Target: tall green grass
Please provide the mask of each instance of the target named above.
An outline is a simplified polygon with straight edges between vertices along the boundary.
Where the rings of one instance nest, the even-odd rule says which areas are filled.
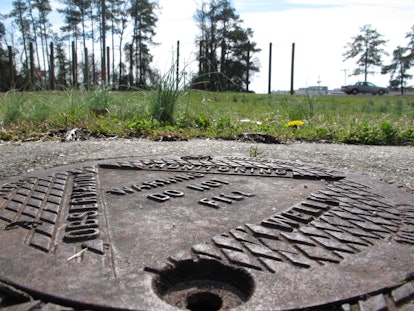
[[[167,124],[172,124],[176,121],[174,119],[176,106],[179,98],[183,95],[183,90],[181,89],[180,76],[177,77],[175,73],[175,67],[173,66],[158,82],[155,91],[151,93],[150,98],[150,109],[151,117],[156,120],[162,123]]]
[[[244,132],[260,132],[275,136],[281,141],[292,140],[320,141],[344,143],[401,145],[414,143],[414,97],[404,96],[302,96],[232,93],[214,93],[202,91],[187,91],[177,84],[174,76],[165,76],[158,89],[151,91],[127,92],[117,92],[106,89],[91,91],[41,92],[30,92],[26,93],[12,92],[0,94],[0,139],[22,139],[58,129],[82,128],[96,135],[116,135],[122,137],[134,136],[155,138],[172,137],[179,139],[186,139],[194,137],[205,137],[229,139],[236,139]],[[288,121],[301,120],[304,124],[293,128],[288,126]]]

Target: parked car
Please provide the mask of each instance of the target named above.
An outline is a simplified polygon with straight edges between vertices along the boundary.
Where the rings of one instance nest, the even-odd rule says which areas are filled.
[[[372,83],[368,82],[357,82],[356,84],[343,86],[342,85],[341,90],[347,94],[351,94],[355,95],[359,93],[370,93],[374,95],[382,95],[389,92],[389,89],[385,87],[381,87],[377,86]]]

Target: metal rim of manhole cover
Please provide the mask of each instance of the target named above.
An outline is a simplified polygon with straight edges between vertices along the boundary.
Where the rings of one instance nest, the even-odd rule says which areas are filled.
[[[112,309],[123,310],[322,310],[365,310],[408,309],[414,306],[414,199],[412,194],[386,183],[358,174],[340,171],[317,165],[271,159],[234,157],[185,156],[181,157],[147,157],[96,161],[58,167],[6,180],[0,187],[0,306],[6,310]]]

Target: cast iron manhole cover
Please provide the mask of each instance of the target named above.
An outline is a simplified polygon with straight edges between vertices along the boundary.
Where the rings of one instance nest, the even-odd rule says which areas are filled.
[[[61,167],[9,180],[0,187],[0,307],[11,310],[109,309],[136,310],[290,310],[295,309],[322,310],[408,310],[414,307],[414,199],[412,194],[388,184],[360,175],[341,172],[324,167],[293,162],[267,159],[201,156],[138,158],[100,161]]]

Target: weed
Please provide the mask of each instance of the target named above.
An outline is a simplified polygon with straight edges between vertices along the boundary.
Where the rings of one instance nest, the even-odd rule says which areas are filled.
[[[23,94],[10,93],[9,91],[4,97],[3,103],[0,107],[0,116],[3,124],[5,125],[21,121],[23,116],[22,111],[24,111],[24,106],[27,100],[26,96]]]
[[[84,100],[80,101],[79,102],[79,98],[76,96],[79,95],[72,90],[71,90],[68,95],[69,95],[69,102],[66,114],[64,111],[65,117],[65,127],[72,123],[76,123],[81,114],[81,108]]]
[[[162,123],[170,124],[174,124],[174,115],[177,102],[180,97],[183,93],[179,86],[180,82],[178,77],[175,76],[175,67],[173,66],[159,81],[155,91],[151,93],[150,102],[151,109],[150,113],[152,118]]]
[[[345,137],[345,141],[343,142],[350,143],[362,144],[373,145],[394,145],[399,143],[400,139],[398,131],[389,121],[383,121],[379,124],[371,124],[367,121],[360,122],[362,123],[352,122],[350,124],[351,128]]]
[[[387,121],[383,121],[380,126],[380,128],[383,137],[380,137],[380,141],[381,140],[383,144],[391,145],[396,144],[396,143],[398,140],[398,132],[396,128],[389,122]]]
[[[111,100],[111,93],[109,88],[105,86],[104,86],[97,88],[93,93],[89,93],[92,95],[87,97],[85,101],[86,107],[88,110],[93,112],[107,110],[109,107]]]
[[[285,113],[286,113],[287,119],[292,120],[307,120],[311,119],[314,115],[315,105],[315,99],[309,95],[305,97],[297,97],[292,100],[287,98],[281,102],[281,106]]]
[[[402,142],[406,142],[408,144],[414,144],[414,130],[413,128],[409,128],[411,129],[408,129],[401,131],[400,137],[400,141]]]
[[[379,112],[384,114],[387,113],[390,107],[389,106],[387,103],[382,103],[379,108]]]
[[[249,152],[249,156],[252,157],[260,157],[263,153],[263,151],[259,151],[258,147],[256,146],[251,146]]]
[[[400,117],[402,115],[403,111],[403,105],[404,107],[402,100],[397,100],[394,104],[394,112],[396,115],[396,116]]]
[[[206,129],[211,126],[211,122],[210,118],[206,115],[198,115],[194,118],[194,122],[195,126],[202,129]]]

